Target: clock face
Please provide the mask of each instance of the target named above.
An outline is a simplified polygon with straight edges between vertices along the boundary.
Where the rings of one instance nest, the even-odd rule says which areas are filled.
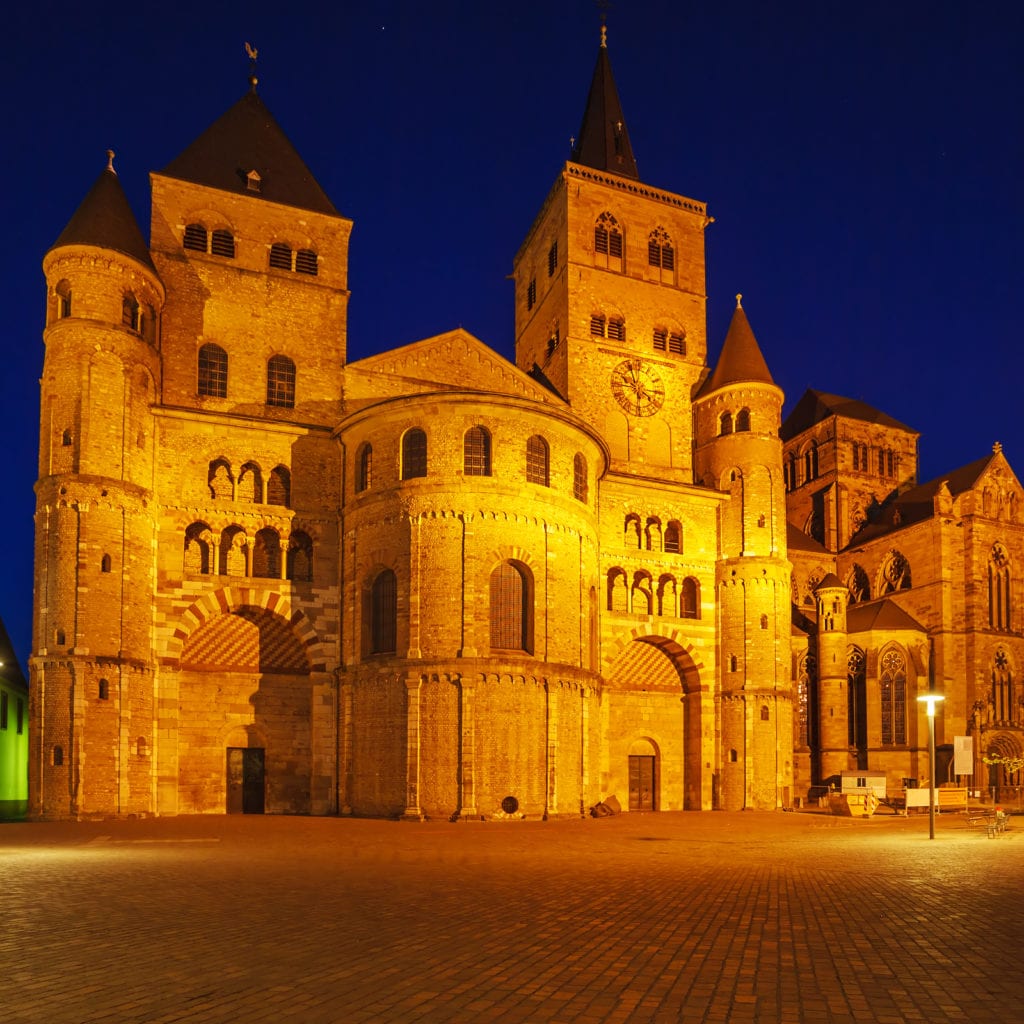
[[[630,359],[622,362],[612,371],[611,382],[612,395],[629,415],[644,416],[652,415],[660,409],[664,401],[665,393],[664,386],[660,378],[653,368],[647,366],[639,359]]]

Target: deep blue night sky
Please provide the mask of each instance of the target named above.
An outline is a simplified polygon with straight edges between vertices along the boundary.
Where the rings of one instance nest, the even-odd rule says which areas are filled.
[[[642,178],[647,183],[707,202],[716,222],[708,231],[710,359],[717,357],[737,291],[789,409],[808,386],[864,400],[920,431],[922,481],[988,454],[997,439],[1020,474],[1024,470],[1019,309],[1024,264],[1023,15],[1011,2],[705,3],[619,1],[609,11],[609,53]],[[45,290],[39,263],[115,149],[119,176],[148,235],[148,172],[165,165],[247,90],[246,39],[259,47],[259,93],[339,210],[353,220],[349,349],[352,359],[462,326],[512,358],[512,259],[579,129],[599,39],[597,10],[589,0],[518,4],[389,2],[325,6],[321,15],[280,3],[142,5],[41,2],[9,13],[0,77],[5,130],[3,177],[7,231],[0,282],[6,318],[2,388],[7,470],[0,608],[22,662],[29,654],[32,592],[32,527]]]

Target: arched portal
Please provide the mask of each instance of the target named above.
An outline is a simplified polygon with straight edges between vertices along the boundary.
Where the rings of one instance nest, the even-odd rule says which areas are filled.
[[[711,807],[711,776],[712,750],[704,751],[702,722],[711,720],[713,708],[691,648],[681,636],[645,635],[636,632],[623,644],[605,674],[608,681],[604,692],[608,717],[608,794],[617,795],[625,806],[631,791],[643,792],[645,782],[653,786],[650,804],[636,809],[702,809]]]

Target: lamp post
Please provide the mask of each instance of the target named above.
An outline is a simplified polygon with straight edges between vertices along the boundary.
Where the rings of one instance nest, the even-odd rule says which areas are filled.
[[[935,708],[937,704],[944,700],[944,696],[936,693],[928,693],[917,697],[918,702],[926,704],[929,732],[929,839],[933,840],[935,836],[935,780],[936,776],[935,767]]]

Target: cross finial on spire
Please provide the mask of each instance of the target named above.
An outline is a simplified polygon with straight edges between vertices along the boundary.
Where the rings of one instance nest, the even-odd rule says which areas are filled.
[[[992,450],[994,454],[1002,454],[1002,446],[1001,442],[996,441],[993,445]]]
[[[607,27],[606,23],[607,13],[611,6],[610,0],[596,0],[596,5],[600,12],[601,25],[600,34],[600,46],[603,50],[607,48]]]
[[[736,309],[742,309],[742,293],[737,293],[736,296]]]
[[[248,42],[245,42],[245,49],[247,54],[250,59],[250,68],[249,79],[251,91],[255,93],[258,80],[256,73],[256,65],[258,54],[258,49]]]
[[[113,164],[115,153],[112,149],[107,149],[106,154],[108,159],[107,170],[108,170],[116,174]]]

